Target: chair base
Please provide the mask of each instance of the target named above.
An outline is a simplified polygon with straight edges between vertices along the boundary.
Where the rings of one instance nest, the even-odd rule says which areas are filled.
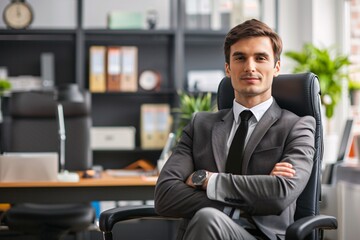
[[[35,235],[43,239],[60,239],[68,233],[71,232],[80,232],[86,230],[94,222],[94,211],[90,205],[91,204],[33,204],[28,203],[16,205],[8,210],[5,217],[5,222],[11,231],[22,233],[26,235]]]

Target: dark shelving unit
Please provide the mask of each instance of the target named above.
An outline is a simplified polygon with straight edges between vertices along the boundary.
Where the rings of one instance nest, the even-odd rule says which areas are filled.
[[[18,30],[0,29],[0,66],[7,66],[10,76],[25,75],[40,76],[40,54],[46,52],[53,52],[55,57],[55,84],[70,83],[76,83],[83,88],[89,89],[89,50],[91,46],[96,45],[108,46],[117,45],[121,46],[125,45],[138,46],[138,76],[145,70],[156,70],[162,75],[160,91],[148,92],[141,89],[137,92],[132,93],[118,92],[92,93],[92,112],[93,126],[134,126],[136,130],[136,150],[94,151],[93,164],[101,165],[105,168],[119,168],[138,159],[148,159],[155,164],[161,152],[160,150],[144,150],[140,148],[140,106],[144,103],[169,103],[171,108],[176,107],[178,103],[177,90],[186,90],[186,80],[187,72],[193,70],[224,70],[223,42],[227,32],[222,31],[200,30],[186,30],[185,25],[185,0],[170,0],[170,28],[165,30],[120,30],[98,29],[84,29],[82,20],[85,0],[76,0],[77,10],[76,27],[72,29],[38,29]]]

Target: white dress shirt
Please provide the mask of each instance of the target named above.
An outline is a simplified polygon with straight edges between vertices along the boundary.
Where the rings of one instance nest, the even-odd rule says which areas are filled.
[[[236,132],[237,128],[240,124],[240,118],[239,116],[242,111],[246,110],[250,110],[254,115],[249,119],[249,126],[247,134],[245,141],[245,147],[249,138],[253,132],[257,124],[260,120],[264,114],[270,107],[273,102],[273,96],[267,100],[249,109],[236,102],[234,98],[233,105],[233,109],[234,119],[232,127],[227,143],[227,153],[231,145],[231,143]],[[215,195],[216,191],[215,184],[218,173],[213,173],[210,177],[208,181],[207,188],[207,195],[209,199],[215,199]],[[240,211],[238,209],[234,211],[232,207],[225,207],[224,212],[229,215],[232,213],[232,218],[237,219],[239,218]],[[222,160],[226,161],[226,158]]]

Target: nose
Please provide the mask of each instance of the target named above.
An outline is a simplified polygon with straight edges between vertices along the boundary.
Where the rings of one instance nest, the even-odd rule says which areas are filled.
[[[247,72],[253,72],[255,71],[255,67],[256,65],[254,60],[250,59],[248,59],[245,63],[244,67],[244,71]]]

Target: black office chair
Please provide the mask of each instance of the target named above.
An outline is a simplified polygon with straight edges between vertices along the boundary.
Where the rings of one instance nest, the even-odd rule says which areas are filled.
[[[311,73],[304,73],[302,74],[287,74],[281,75],[275,78],[273,84],[273,95],[280,107],[290,110],[300,116],[309,115],[313,116],[316,120],[315,145],[316,151],[313,159],[314,163],[311,176],[306,187],[298,199],[295,216],[295,222],[289,226],[286,232],[286,240],[293,240],[300,239],[315,240],[323,238],[321,234],[322,229],[337,229],[337,222],[336,218],[331,216],[319,215],[320,187],[320,177],[321,163],[323,148],[323,136],[320,107],[320,88],[317,76]],[[108,240],[112,239],[112,229],[115,223],[126,220],[143,217],[149,217],[158,216],[152,206],[142,206],[138,207],[116,208],[102,212],[100,216],[100,228],[104,235],[104,239]],[[233,104],[234,92],[229,78],[224,78],[221,82],[219,86],[217,98],[219,109],[231,108]]]
[[[58,126],[56,118],[56,104],[54,91],[46,92],[19,92],[13,93],[9,100],[9,104],[8,115],[5,119],[3,128],[5,135],[4,152],[58,152],[59,146]],[[81,237],[82,231],[86,230],[94,221],[94,210],[89,203],[63,204],[44,204],[24,203],[14,205],[6,212],[5,221],[10,230],[28,235],[37,235],[44,239],[58,239],[70,232],[76,233],[78,237]],[[81,93],[84,97],[84,102],[64,102],[63,106],[65,119],[66,135],[65,169],[72,171],[76,171],[85,170],[91,167],[92,159],[90,144],[91,110],[91,97],[89,92],[85,91]]]

